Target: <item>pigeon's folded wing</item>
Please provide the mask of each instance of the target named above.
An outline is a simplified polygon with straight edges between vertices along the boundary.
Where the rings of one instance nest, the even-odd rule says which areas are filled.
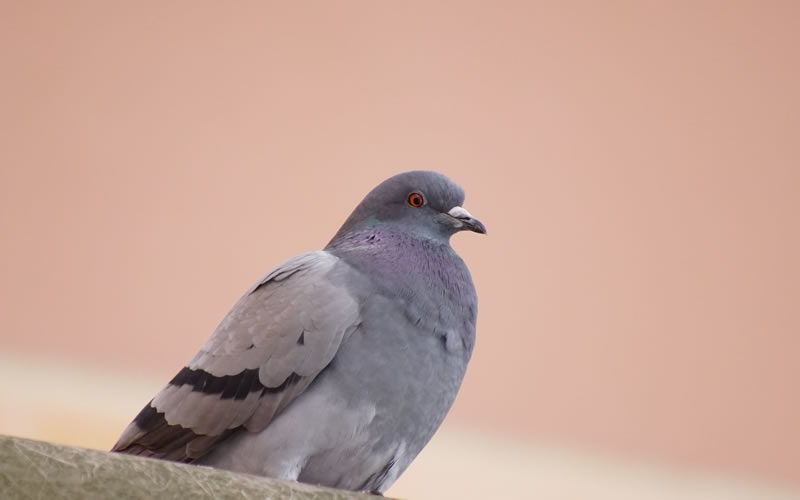
[[[360,324],[358,302],[347,290],[332,283],[330,277],[339,259],[323,250],[300,255],[270,273],[242,297],[225,318],[203,348],[142,411],[123,433],[113,450],[122,452],[189,462],[203,455],[217,442],[239,428],[255,431],[264,429],[274,417],[297,397],[332,360],[341,344]]]

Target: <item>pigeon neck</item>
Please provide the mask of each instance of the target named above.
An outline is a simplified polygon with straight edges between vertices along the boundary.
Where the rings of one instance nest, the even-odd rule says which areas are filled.
[[[389,281],[399,286],[409,280],[431,280],[437,275],[437,279],[447,281],[454,279],[461,281],[469,274],[462,260],[450,246],[448,241],[421,237],[403,232],[371,230],[351,232],[345,235],[338,235],[325,249],[351,265],[370,274],[385,276]],[[439,269],[439,273],[431,273],[430,269]],[[440,284],[431,282],[431,286]]]
[[[432,235],[417,232],[413,234],[407,231],[399,230],[390,230],[384,227],[374,226],[348,231],[340,230],[328,244],[325,250],[358,251],[364,251],[368,253],[381,252],[392,249],[396,250],[409,249],[420,247],[441,247],[452,251],[449,243],[450,235],[442,235],[438,234]]]

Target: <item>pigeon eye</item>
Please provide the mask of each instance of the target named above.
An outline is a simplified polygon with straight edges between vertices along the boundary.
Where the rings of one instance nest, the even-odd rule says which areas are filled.
[[[408,197],[408,203],[413,207],[418,208],[424,205],[424,199],[422,195],[418,193],[414,192],[416,193],[411,193]]]

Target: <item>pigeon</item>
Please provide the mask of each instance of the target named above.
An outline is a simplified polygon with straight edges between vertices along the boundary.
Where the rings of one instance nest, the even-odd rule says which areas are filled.
[[[412,171],[395,175],[374,188],[359,204],[325,248],[296,256],[264,276],[236,303],[195,357],[148,403],[123,432],[111,451],[207,466],[233,471],[351,490],[381,494],[391,486],[432,437],[450,409],[462,382],[476,340],[477,296],[468,267],[449,244],[452,235],[463,230],[486,234],[486,227],[463,207],[464,191],[446,176],[432,171]]]

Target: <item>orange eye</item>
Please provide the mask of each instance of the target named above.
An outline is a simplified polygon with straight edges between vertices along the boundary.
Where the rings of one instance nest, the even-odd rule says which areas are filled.
[[[423,206],[424,202],[424,198],[421,194],[414,192],[416,193],[411,193],[408,197],[408,203],[413,207],[419,208],[419,207]]]

